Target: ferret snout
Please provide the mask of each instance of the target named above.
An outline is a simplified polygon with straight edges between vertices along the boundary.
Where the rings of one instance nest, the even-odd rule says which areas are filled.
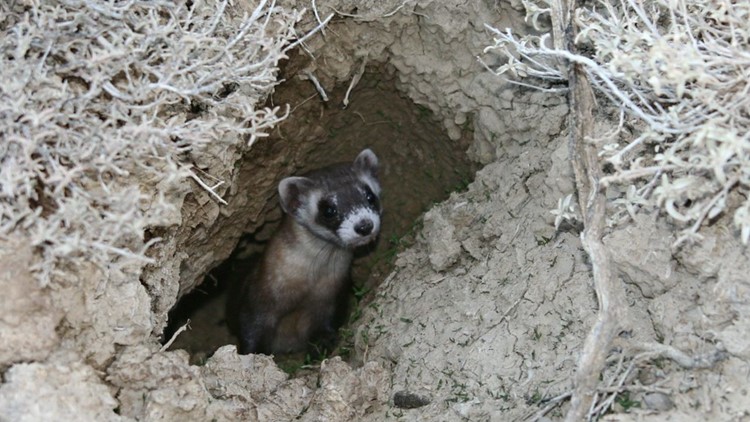
[[[362,236],[366,236],[371,233],[374,226],[374,224],[371,219],[364,219],[355,225],[354,229],[356,233]]]
[[[380,217],[376,211],[369,208],[360,208],[348,216],[339,227],[336,233],[344,246],[352,248],[362,246],[373,241],[378,235],[380,228]]]

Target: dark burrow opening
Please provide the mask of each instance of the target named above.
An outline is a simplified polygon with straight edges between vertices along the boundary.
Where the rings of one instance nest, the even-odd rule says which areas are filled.
[[[431,205],[447,198],[451,192],[463,190],[473,178],[475,167],[465,153],[472,136],[470,122],[464,128],[462,139],[455,141],[450,139],[440,123],[428,108],[414,103],[398,92],[395,70],[386,65],[369,67],[356,87],[352,90],[348,107],[340,107],[348,86],[340,86],[328,93],[329,101],[324,104],[311,82],[292,77],[278,86],[269,102],[273,104],[289,104],[292,110],[290,116],[275,129],[268,142],[295,139],[299,133],[317,132],[316,143],[304,168],[298,174],[336,162],[353,160],[362,149],[371,148],[379,157],[383,207],[382,226],[378,241],[368,254],[355,258],[352,269],[353,288],[349,321],[339,332],[339,344],[332,353],[346,357],[351,348],[351,325],[355,323],[370,294],[391,271],[397,252],[414,242],[421,216]],[[202,284],[181,299],[169,314],[169,324],[162,337],[166,343],[175,331],[189,320],[190,329],[180,334],[170,348],[188,350],[193,364],[200,364],[218,348],[227,344],[237,344],[237,339],[231,335],[226,324],[225,309],[227,286],[252,268],[282,217],[276,197],[260,228],[243,236],[229,259],[209,273]],[[281,367],[293,372],[304,364],[310,356],[276,357]]]

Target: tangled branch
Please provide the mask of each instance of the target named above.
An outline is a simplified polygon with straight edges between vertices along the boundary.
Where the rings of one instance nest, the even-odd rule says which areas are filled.
[[[629,0],[620,2],[605,1],[597,3],[599,7],[577,8],[570,13],[579,30],[574,42],[591,53],[582,54],[550,45],[549,35],[517,37],[508,30],[489,29],[495,34],[495,43],[485,51],[500,53],[507,61],[491,68],[495,73],[555,82],[563,81],[567,77],[561,70],[561,63],[572,63],[580,66],[594,87],[630,117],[635,125],[644,129],[635,140],[621,144],[612,136],[597,141],[598,153],[614,167],[614,174],[607,177],[604,185],[619,184],[628,197],[614,203],[616,211],[608,216],[610,223],[617,222],[642,206],[661,208],[682,230],[674,246],[700,239],[700,229],[704,222],[725,213],[730,213],[744,245],[750,241],[750,113],[750,53],[746,47],[750,39],[750,4],[742,2],[728,6],[721,2],[701,2],[694,0],[665,1],[657,0],[638,2]],[[540,17],[554,9],[555,1],[527,2],[528,19],[538,24]],[[727,200],[732,193],[737,193],[735,202]]]
[[[194,159],[209,143],[254,141],[281,117],[278,110],[256,108],[276,82],[277,62],[284,57],[284,47],[295,36],[292,27],[299,17],[298,12],[288,12],[265,0],[245,13],[224,1],[193,2],[57,0],[41,2],[1,2],[0,7],[0,69],[0,202],[0,237],[14,231],[24,232],[42,257],[36,269],[42,284],[65,265],[89,262],[102,266],[146,261],[144,230],[165,223],[164,216],[174,211],[175,202],[165,199],[179,190],[178,181],[196,177]],[[218,201],[220,192],[203,184]]]

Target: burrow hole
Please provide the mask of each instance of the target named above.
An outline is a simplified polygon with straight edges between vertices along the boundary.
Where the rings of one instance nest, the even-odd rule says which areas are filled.
[[[348,86],[340,86],[328,93],[329,101],[324,103],[311,83],[294,77],[288,77],[278,86],[269,102],[276,104],[290,104],[293,110],[289,117],[278,126],[267,143],[281,142],[300,133],[323,128],[312,152],[307,168],[299,173],[333,163],[351,161],[363,148],[370,147],[379,157],[384,210],[381,233],[377,244],[367,255],[356,258],[353,265],[352,317],[340,331],[338,348],[332,352],[345,358],[351,350],[351,325],[355,324],[359,311],[383,279],[390,273],[398,252],[413,242],[420,225],[420,216],[433,204],[447,198],[451,192],[463,190],[473,178],[475,167],[468,159],[465,152],[472,136],[471,126],[467,124],[460,141],[451,140],[431,111],[400,94],[396,87],[396,73],[389,65],[369,66],[350,96],[350,103],[345,109],[341,106]],[[207,275],[202,284],[181,299],[169,314],[169,324],[162,337],[166,340],[189,319],[191,329],[181,334],[170,349],[185,349],[191,356],[191,363],[201,364],[218,348],[227,344],[237,344],[237,340],[228,330],[225,315],[227,285],[249,271],[262,253],[265,243],[279,222],[280,212],[275,198],[263,225],[257,230],[242,237],[230,258]],[[307,356],[276,356],[278,364],[291,372],[300,367]]]

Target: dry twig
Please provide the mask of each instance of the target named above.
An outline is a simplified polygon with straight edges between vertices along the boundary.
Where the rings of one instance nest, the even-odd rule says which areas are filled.
[[[190,328],[189,323],[190,325],[190,320],[188,320],[185,324],[178,328],[172,336],[169,341],[162,346],[159,351],[162,352],[168,350],[180,334]]]
[[[586,417],[593,403],[600,374],[604,366],[610,345],[621,327],[626,311],[623,307],[627,304],[622,286],[613,271],[609,252],[602,241],[603,231],[605,227],[605,214],[606,198],[599,188],[601,173],[597,152],[594,145],[586,142],[587,137],[592,133],[593,121],[593,94],[584,72],[577,66],[572,66],[570,81],[572,130],[569,148],[574,169],[580,207],[583,216],[584,230],[581,235],[581,242],[590,258],[593,270],[594,285],[599,305],[597,318],[584,343],[574,379],[574,389],[571,399],[571,407],[566,416],[566,421],[579,421]]]
[[[641,356],[650,358],[659,357],[667,358],[673,361],[685,369],[703,369],[710,368],[728,357],[728,353],[721,346],[712,351],[702,355],[691,356],[684,352],[672,346],[658,343],[640,343],[633,346],[634,349],[642,351]]]
[[[570,115],[572,131],[570,135],[569,152],[574,170],[579,201],[584,227],[581,237],[582,244],[591,259],[595,289],[599,305],[599,310],[596,321],[585,340],[582,352],[578,362],[571,399],[571,407],[566,416],[566,421],[579,421],[586,417],[593,404],[600,373],[604,367],[611,343],[620,329],[626,311],[623,307],[626,303],[623,289],[612,269],[610,255],[602,240],[606,214],[606,198],[599,185],[602,175],[598,153],[594,144],[588,141],[593,133],[593,110],[595,99],[585,71],[579,64],[571,64],[569,71],[569,79],[571,111]],[[566,28],[566,34],[576,34],[571,21],[566,20],[566,14],[562,11],[563,15],[553,15],[554,26]],[[571,39],[566,38],[564,48],[569,49],[575,48]],[[575,0],[571,0],[566,10],[575,10]]]

